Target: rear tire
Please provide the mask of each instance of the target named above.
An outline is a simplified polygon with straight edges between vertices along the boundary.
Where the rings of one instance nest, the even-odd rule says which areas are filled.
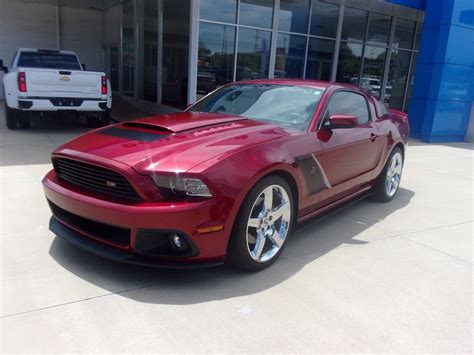
[[[238,268],[253,271],[263,270],[273,264],[280,255],[290,236],[296,211],[291,188],[285,180],[278,176],[269,176],[258,182],[250,191],[241,206],[234,225],[227,252],[226,263]]]
[[[403,167],[404,159],[403,153],[401,149],[397,147],[393,150],[388,159],[386,163],[384,168],[377,179],[375,186],[374,186],[372,198],[373,199],[380,202],[388,202],[392,200],[396,194],[398,190],[401,179]]]
[[[18,110],[10,108],[7,105],[5,101],[5,112],[6,124],[7,128],[11,130],[15,130],[18,129],[19,121],[19,119]]]
[[[30,121],[30,117],[28,112],[27,112],[22,111],[18,112],[18,119],[19,127],[22,129],[29,129],[31,125]]]
[[[99,115],[93,116],[87,116],[86,120],[87,122],[87,126],[91,128],[97,128],[106,126],[110,124],[110,113],[108,109],[107,111],[97,114]]]

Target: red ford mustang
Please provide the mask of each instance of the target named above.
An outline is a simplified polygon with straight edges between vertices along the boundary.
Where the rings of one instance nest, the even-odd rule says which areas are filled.
[[[407,116],[402,112],[389,111],[371,95],[353,86],[326,82],[294,80],[261,80],[235,83],[220,88],[181,113],[161,115],[101,128],[74,139],[55,150],[52,156],[53,168],[43,180],[45,194],[53,214],[49,228],[57,235],[84,249],[104,257],[125,262],[167,267],[216,265],[225,262],[245,269],[258,270],[267,267],[276,260],[289,238],[295,224],[325,212],[359,196],[370,194],[380,201],[391,201],[399,187],[409,130]]]

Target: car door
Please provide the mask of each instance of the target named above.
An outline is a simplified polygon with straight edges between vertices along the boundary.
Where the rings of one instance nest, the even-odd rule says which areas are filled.
[[[373,122],[369,104],[365,96],[360,93],[344,89],[335,91],[330,97],[322,118],[317,132],[322,144],[321,164],[330,185],[333,190],[331,194],[348,192],[364,183],[366,183],[371,179],[373,169],[377,166],[380,148],[380,141],[378,129]],[[331,128],[329,120],[330,116],[337,114],[356,116],[359,122],[356,126],[344,128]]]

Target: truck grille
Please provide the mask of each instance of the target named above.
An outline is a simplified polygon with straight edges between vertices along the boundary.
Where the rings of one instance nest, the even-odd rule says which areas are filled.
[[[62,222],[96,238],[122,246],[128,246],[130,242],[131,229],[106,224],[88,219],[69,212],[61,208],[50,201],[48,201],[54,215]]]
[[[63,180],[73,185],[89,190],[123,199],[138,200],[141,198],[125,177],[118,173],[111,170],[86,163],[64,158],[54,158],[53,161],[54,168],[58,178]]]

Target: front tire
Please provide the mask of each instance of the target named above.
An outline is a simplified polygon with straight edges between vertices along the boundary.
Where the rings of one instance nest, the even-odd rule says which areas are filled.
[[[281,253],[291,233],[295,214],[293,194],[289,185],[284,179],[278,176],[270,176],[263,179],[252,188],[243,203],[236,219],[229,244],[226,262],[236,267],[251,271],[258,271],[266,268],[275,262]]]
[[[387,202],[392,200],[397,192],[400,184],[403,167],[404,160],[403,153],[401,149],[397,147],[393,150],[388,159],[384,168],[378,178],[376,184],[374,188],[374,192],[372,196],[374,200],[381,202]]]

